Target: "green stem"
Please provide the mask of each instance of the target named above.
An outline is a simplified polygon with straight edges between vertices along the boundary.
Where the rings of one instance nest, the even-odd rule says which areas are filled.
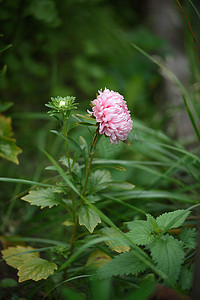
[[[62,126],[65,139],[65,143],[67,152],[68,165],[69,171],[70,176],[71,174],[71,169],[70,160],[69,153],[68,140],[66,128],[66,120],[64,116],[64,114],[62,114],[63,120],[63,126]]]
[[[63,130],[65,141],[66,148],[67,154],[68,164],[69,174],[71,177],[71,169],[70,158],[69,153],[68,140],[66,128],[66,117],[65,119],[64,114],[62,114],[63,122]],[[75,212],[74,197],[74,193],[72,189],[71,190],[71,194],[72,204],[72,208],[73,220],[75,223]]]
[[[90,159],[89,164],[87,170],[85,182],[85,185],[84,186],[82,195],[85,196],[88,180],[91,167],[92,163],[93,156],[95,151],[96,144],[98,139],[99,130],[99,126],[98,126],[95,132],[94,139],[93,137],[93,141],[90,151]]]
[[[91,167],[92,163],[93,156],[95,151],[96,144],[98,139],[99,131],[99,126],[98,126],[95,132],[94,139],[93,137],[93,142],[90,151],[90,159],[86,174],[85,182],[82,194],[83,197],[85,196],[88,180]],[[74,244],[74,243],[76,236],[78,225],[78,216],[76,222],[73,227],[72,234],[70,242],[70,251],[72,252]],[[81,206],[83,203],[83,198],[81,200]]]

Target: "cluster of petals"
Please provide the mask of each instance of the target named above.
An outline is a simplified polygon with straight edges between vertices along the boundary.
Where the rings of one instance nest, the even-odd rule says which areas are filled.
[[[125,141],[127,139],[128,135],[132,128],[132,120],[125,101],[123,96],[118,93],[106,88],[102,93],[102,90],[99,91],[99,94],[96,99],[92,101],[92,112],[88,112],[96,118],[96,120],[99,124],[99,133],[104,135],[110,138],[111,145],[112,143],[118,144],[120,140],[121,141]]]

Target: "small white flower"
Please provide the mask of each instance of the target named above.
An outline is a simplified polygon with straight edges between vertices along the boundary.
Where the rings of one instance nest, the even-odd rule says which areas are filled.
[[[61,100],[59,104],[59,107],[65,106],[66,104],[64,100]]]

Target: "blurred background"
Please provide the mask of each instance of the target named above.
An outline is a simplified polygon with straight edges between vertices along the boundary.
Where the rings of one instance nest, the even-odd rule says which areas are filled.
[[[65,150],[61,142],[49,133],[50,129],[55,129],[56,123],[48,117],[45,105],[49,100],[51,96],[64,96],[71,95],[76,96],[80,111],[85,113],[91,100],[95,99],[97,91],[106,87],[122,94],[127,102],[134,121],[134,129],[130,136],[131,148],[122,145],[110,147],[109,143],[104,138],[97,156],[105,158],[113,158],[134,160],[157,159],[157,153],[146,146],[144,147],[142,134],[135,120],[141,120],[146,126],[155,130],[162,130],[172,138],[181,139],[187,146],[194,142],[192,138],[194,131],[187,116],[184,105],[177,88],[166,80],[165,73],[161,75],[156,65],[149,60],[135,49],[132,44],[136,44],[149,54],[158,56],[165,61],[176,74],[187,88],[193,91],[199,100],[199,71],[193,38],[185,18],[176,0],[159,1],[153,0],[123,0],[68,0],[64,1],[54,0],[22,0],[14,1],[2,0],[0,4],[0,31],[2,35],[0,39],[1,47],[12,45],[1,54],[0,68],[2,71],[0,81],[0,102],[13,102],[13,106],[3,114],[11,117],[17,145],[23,150],[19,157],[19,166],[1,159],[0,174],[4,177],[24,178],[32,180],[42,180],[44,175],[43,170],[48,163],[39,149],[44,148],[57,158],[63,155]],[[37,209],[28,205],[24,213],[25,204],[20,201],[15,202],[16,196],[21,192],[22,185],[2,184],[0,195],[2,200],[0,206],[2,214],[6,216],[3,226],[10,232],[16,232],[16,225],[23,227],[13,212],[13,207],[17,207],[25,221],[30,219]],[[199,1],[181,1],[199,46],[199,17],[198,13]],[[119,175],[140,186],[146,186],[152,179],[152,174],[127,168],[126,174]],[[74,137],[78,139],[79,135],[90,136],[90,132],[80,127],[78,131],[74,130]],[[73,144],[70,152],[74,151]],[[146,132],[147,138],[150,133]],[[8,220],[12,216],[8,225]]]
[[[125,180],[136,185],[134,191],[116,192],[116,196],[156,216],[160,213],[186,207],[193,196],[195,202],[199,180],[199,166],[197,161],[182,149],[193,149],[195,154],[199,153],[196,137],[177,86],[166,78],[171,77],[169,69],[173,71],[187,90],[196,112],[200,119],[200,80],[198,61],[192,34],[186,20],[185,13],[190,23],[198,49],[200,45],[199,21],[200,0],[185,0],[180,2],[184,10],[183,14],[177,0],[62,0],[0,0],[0,112],[0,155],[4,146],[2,142],[4,133],[11,137],[11,120],[16,144],[22,149],[18,165],[0,157],[0,177],[43,181],[52,176],[51,172],[45,169],[50,163],[40,149],[45,149],[58,161],[61,156],[65,155],[65,144],[49,130],[60,128],[54,119],[48,117],[46,104],[52,96],[75,96],[79,105],[77,112],[85,114],[89,106],[90,101],[95,99],[97,91],[106,87],[123,95],[133,118],[133,129],[129,136],[130,146],[123,144],[111,145],[108,139],[102,136],[95,155],[94,164],[99,159],[103,168],[114,161],[127,169],[125,173],[111,168],[113,180]],[[7,246],[7,237],[17,237],[22,244],[24,238],[38,248],[40,242],[34,243],[34,238],[65,241],[71,231],[61,224],[67,217],[62,207],[55,207],[48,210],[32,206],[19,199],[28,192],[28,186],[22,183],[0,182],[0,239],[2,248]],[[106,200],[98,205],[117,226],[138,217],[138,212]],[[93,131],[89,128],[79,126],[72,130],[73,139],[78,142],[79,136],[83,136],[89,145],[92,141]],[[152,57],[164,62],[169,68],[162,73],[157,65],[135,49],[133,45],[137,45]],[[30,283],[22,285],[19,296],[11,299],[20,299],[27,293],[29,299],[37,299],[29,295],[30,288],[40,289],[40,281],[37,285]],[[16,272],[6,265],[2,263],[3,276],[17,279]],[[70,152],[72,156],[77,149],[70,143]]]

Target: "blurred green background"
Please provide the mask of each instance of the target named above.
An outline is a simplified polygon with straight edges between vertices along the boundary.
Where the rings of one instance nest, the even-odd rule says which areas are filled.
[[[24,151],[19,156],[19,166],[0,158],[0,177],[19,178],[41,181],[53,175],[44,168],[51,165],[40,149],[45,149],[58,161],[61,156],[65,155],[65,146],[60,139],[50,132],[51,129],[58,129],[56,122],[47,115],[48,110],[45,106],[52,96],[75,96],[79,105],[78,112],[85,113],[89,106],[90,101],[94,100],[99,89],[107,88],[118,92],[124,96],[133,119],[133,130],[129,135],[130,145],[111,145],[108,139],[102,136],[95,155],[96,160],[107,159],[105,165],[115,160],[127,160],[131,165],[125,164],[126,172],[111,170],[114,180],[125,180],[137,185],[133,192],[115,192],[123,201],[130,200],[132,204],[156,215],[162,212],[187,206],[199,182],[199,166],[187,153],[164,147],[169,144],[182,150],[182,144],[189,149],[195,148],[195,155],[199,151],[193,129],[179,135],[179,130],[185,123],[187,128],[191,128],[190,121],[186,121],[185,115],[179,119],[180,113],[185,113],[183,101],[177,102],[179,93],[166,84],[165,74],[161,75],[156,65],[136,50],[132,45],[133,43],[139,46],[150,55],[156,55],[169,62],[183,79],[184,85],[188,88],[197,104],[196,112],[199,114],[200,99],[199,72],[194,43],[186,22],[175,0],[162,1],[150,0],[64,0],[18,0],[14,1],[4,0],[0,2],[0,49],[10,45],[8,49],[0,54],[0,103],[12,102],[14,104],[2,114],[12,118],[12,125],[17,145]],[[19,200],[27,192],[29,186],[18,183],[1,182],[0,195],[0,218],[2,222],[0,228],[0,236],[11,236],[57,239],[64,242],[69,231],[61,224],[67,217],[60,206],[47,211]],[[138,217],[138,212],[106,200],[99,205],[113,222],[120,227],[123,222]],[[197,45],[199,45],[199,18],[190,1],[181,1],[184,7],[196,36]],[[93,131],[81,126],[73,130],[73,138],[77,141],[81,134],[91,144]],[[74,155],[75,147],[70,144],[70,153]],[[4,270],[9,277],[10,270],[6,266]],[[199,0],[194,1],[194,5],[198,9]],[[181,200],[180,192],[188,199]],[[164,135],[161,131],[167,133],[173,140]]]
[[[66,153],[64,147],[59,139],[49,132],[57,126],[55,122],[48,117],[45,105],[49,100],[51,96],[64,96],[71,95],[76,96],[80,111],[86,112],[89,107],[89,102],[95,98],[98,90],[107,87],[124,95],[134,120],[138,119],[144,121],[146,125],[154,129],[165,130],[175,136],[176,128],[172,121],[169,127],[168,122],[175,111],[183,109],[183,104],[173,107],[173,103],[170,104],[162,88],[163,80],[156,66],[133,48],[132,44],[135,43],[148,53],[164,58],[170,55],[173,57],[176,46],[167,36],[162,36],[155,27],[156,21],[161,22],[159,18],[161,8],[155,1],[77,0],[58,1],[54,0],[31,0],[11,1],[5,0],[0,3],[1,36],[0,40],[1,46],[13,45],[1,54],[0,69],[7,67],[7,71],[0,79],[0,101],[5,102],[13,102],[13,106],[4,114],[11,117],[17,145],[24,151],[19,157],[20,165],[16,166],[10,162],[1,159],[0,174],[5,177],[24,178],[32,180],[42,180],[47,173],[44,168],[48,163],[41,152],[41,148],[47,149],[57,159]],[[121,145],[111,147],[104,137],[97,153],[97,157],[135,160],[156,159],[158,154],[143,143],[144,135],[134,121],[134,130],[130,133],[131,148]],[[188,78],[195,82],[198,76],[194,45],[186,25],[182,22],[179,9],[175,1],[167,1],[168,8],[164,8],[164,14],[169,18],[167,9],[171,9],[179,20],[177,26],[175,20],[171,20],[173,32],[179,47],[186,53],[191,72]],[[10,214],[12,210],[7,208],[8,201],[20,192],[21,186],[1,183],[0,197],[5,200],[0,205],[2,214]],[[133,182],[142,186],[152,181],[152,175],[145,172],[129,168],[123,174],[113,175]],[[81,135],[88,139],[92,140],[90,131],[80,128],[73,133],[76,140]],[[189,17],[193,16],[194,30],[197,17],[191,5],[187,3],[185,7]],[[181,38],[180,31],[185,40],[184,46]],[[145,138],[152,136],[146,131]],[[21,202],[17,201],[16,205],[21,207]],[[164,19],[160,26],[165,26]],[[71,145],[71,153],[75,150]]]
[[[45,105],[49,100],[51,96],[64,96],[71,95],[76,96],[80,111],[86,112],[89,107],[89,102],[95,98],[98,90],[107,87],[124,95],[134,120],[138,119],[144,121],[146,125],[154,129],[164,130],[176,138],[176,128],[174,122],[168,123],[177,111],[183,110],[183,102],[176,105],[169,101],[166,91],[162,90],[163,80],[156,66],[133,48],[132,43],[136,44],[151,55],[158,55],[163,58],[173,57],[178,48],[184,53],[191,72],[188,76],[188,80],[195,83],[199,77],[194,45],[186,23],[175,1],[165,1],[169,7],[164,8],[164,13],[172,27],[175,42],[168,36],[161,36],[162,27],[166,21],[158,18],[162,15],[160,4],[155,1],[83,0],[69,0],[65,1],[47,0],[27,0],[11,1],[5,0],[0,3],[1,36],[0,40],[1,46],[13,45],[1,54],[0,69],[7,67],[7,71],[0,79],[0,101],[5,102],[13,102],[13,106],[4,114],[11,117],[17,145],[24,151],[19,157],[20,165],[16,166],[10,162],[1,160],[0,173],[5,177],[24,178],[34,180],[42,180],[47,173],[43,170],[48,163],[41,152],[42,147],[58,158],[66,152],[60,140],[48,131],[58,125],[48,117]],[[111,147],[104,137],[97,153],[97,157],[136,160],[157,159],[157,152],[143,143],[144,135],[134,121],[134,129],[130,135],[131,148],[121,145]],[[0,204],[2,213],[10,214],[12,209],[8,212],[7,204],[10,199],[19,193],[21,186],[7,183],[2,185],[0,193],[1,199],[6,199]],[[126,173],[117,175],[141,186],[147,186],[152,179],[151,174],[128,168]],[[183,2],[196,34],[197,28],[195,22],[198,18],[194,8],[187,2]],[[80,134],[91,140],[91,132],[82,127],[73,132],[76,140]],[[170,19],[170,10],[174,13],[175,19]],[[146,131],[145,138],[152,136]],[[21,202],[17,202],[17,206],[21,206]],[[75,150],[72,145],[71,152]]]

